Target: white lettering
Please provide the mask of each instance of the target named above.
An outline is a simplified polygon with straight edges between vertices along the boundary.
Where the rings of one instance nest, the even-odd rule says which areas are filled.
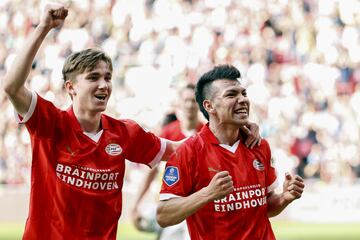
[[[65,166],[64,174],[65,173],[66,174],[70,174],[71,168],[70,166]]]
[[[86,177],[86,179],[90,180],[94,180],[94,173],[92,172],[87,172]]]
[[[101,180],[106,181],[108,179],[109,175],[110,174],[105,173],[103,174],[102,175]]]
[[[91,187],[92,182],[85,181],[84,184],[84,186],[83,187],[88,189],[92,188]]]
[[[79,176],[79,170],[78,169],[74,169],[74,172],[73,170],[72,175]]]
[[[92,185],[92,187],[95,191],[96,190],[99,188],[99,183],[98,182],[94,182]]]
[[[64,167],[62,164],[57,164],[56,171],[58,172],[62,172]]]
[[[73,185],[75,184],[75,178],[73,177],[67,177],[67,183]]]

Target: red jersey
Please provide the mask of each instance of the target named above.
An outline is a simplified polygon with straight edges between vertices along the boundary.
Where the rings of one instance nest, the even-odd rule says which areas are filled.
[[[187,137],[191,136],[200,131],[203,126],[203,124],[199,122],[194,132],[184,133],[181,128],[179,119],[174,121],[172,122],[163,127],[162,131],[160,136],[167,139],[174,141],[178,141],[182,140]]]
[[[222,147],[207,125],[202,128],[201,132],[192,137],[179,147],[175,154],[173,154],[167,164],[164,174],[160,200],[164,200],[179,196],[184,197],[192,194],[207,186],[217,171],[228,171],[234,183],[234,191],[224,198],[209,203],[187,218],[187,222],[190,234],[192,240],[243,240],[247,239],[256,240],[268,240],[275,239],[267,214],[266,195],[277,186],[275,170],[271,165],[271,152],[267,142],[262,140],[261,145],[252,149],[247,148],[243,143],[238,141],[234,146]]]
[[[100,139],[96,142],[83,133],[80,125],[75,116],[72,108],[66,111],[62,111],[49,102],[33,93],[32,101],[29,112],[23,119],[31,137],[32,153],[30,208],[23,239],[116,239],[117,226],[122,209],[122,189],[125,166],[125,159],[135,162],[153,166],[160,160],[165,150],[166,142],[149,132],[144,131],[138,124],[130,120],[116,120],[102,113],[101,119],[102,133]]]

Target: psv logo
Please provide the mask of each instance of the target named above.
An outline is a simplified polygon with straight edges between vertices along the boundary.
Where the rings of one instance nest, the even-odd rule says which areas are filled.
[[[255,159],[253,162],[253,166],[256,170],[261,171],[262,171],[266,168],[264,166],[259,160]]]
[[[107,153],[112,156],[116,156],[121,154],[122,150],[122,149],[119,144],[111,143],[113,144],[108,144],[105,149],[106,153]]]

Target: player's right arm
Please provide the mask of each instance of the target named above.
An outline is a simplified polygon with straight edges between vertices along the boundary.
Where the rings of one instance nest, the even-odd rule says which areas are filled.
[[[4,80],[4,90],[10,100],[18,113],[23,117],[27,112],[31,103],[32,94],[24,85],[30,71],[32,63],[36,54],[47,34],[51,29],[60,26],[64,21],[67,15],[67,10],[61,5],[48,5],[45,9],[43,16],[41,18],[40,23],[30,35],[22,48],[18,53],[12,65],[8,70]]]
[[[227,171],[222,171],[215,174],[208,186],[207,186],[196,192],[186,197],[179,197],[173,198],[166,200],[160,201],[157,210],[157,221],[161,227],[165,227],[177,224],[181,222],[193,214],[198,210],[210,202],[216,200],[221,199],[231,193],[234,189],[232,178]]]

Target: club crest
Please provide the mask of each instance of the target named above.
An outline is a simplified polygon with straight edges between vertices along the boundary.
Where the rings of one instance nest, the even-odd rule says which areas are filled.
[[[114,156],[120,155],[122,151],[122,149],[119,144],[111,143],[113,144],[108,144],[105,149],[105,150],[109,155]]]
[[[256,170],[261,171],[262,171],[266,168],[264,166],[259,160],[255,159],[253,162],[253,166]]]

